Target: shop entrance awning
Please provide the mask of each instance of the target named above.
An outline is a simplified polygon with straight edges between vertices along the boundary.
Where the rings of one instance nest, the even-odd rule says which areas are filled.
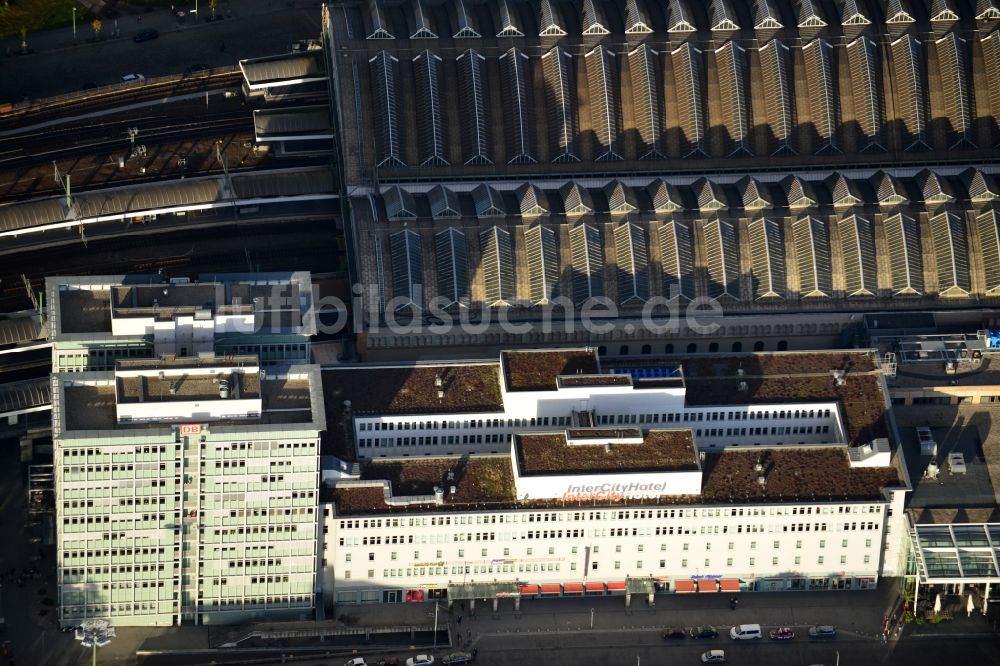
[[[535,595],[539,593],[538,585],[522,585],[519,590],[521,595]]]
[[[515,582],[486,582],[482,583],[449,583],[448,588],[448,598],[452,600],[479,599],[486,599],[521,596],[520,585]]]
[[[695,581],[688,579],[678,579],[674,581],[674,590],[678,593],[691,593],[695,592]]]
[[[655,590],[654,580],[650,577],[640,577],[638,578],[629,578],[627,581],[627,590],[629,594],[639,595],[646,594],[653,594]]]
[[[599,582],[588,582],[585,587],[587,593],[604,593],[605,589],[603,583]]]
[[[625,592],[627,588],[626,582],[622,581],[617,581],[613,582],[607,582],[607,590],[609,593],[616,592]]]
[[[542,594],[559,594],[561,591],[561,584],[542,584],[540,588]]]
[[[718,584],[716,579],[699,579],[697,582],[697,588],[699,593],[710,592],[718,592]]]
[[[582,594],[584,590],[584,587],[582,583],[564,583],[563,586],[563,594]]]
[[[739,592],[740,588],[739,579],[729,578],[724,578],[720,580],[720,590],[723,592]]]

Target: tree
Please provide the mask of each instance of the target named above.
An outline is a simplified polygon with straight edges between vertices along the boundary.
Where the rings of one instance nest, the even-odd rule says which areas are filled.
[[[212,19],[215,20],[216,16],[216,14],[217,0],[209,0],[209,7],[211,11],[212,15]]]
[[[100,39],[100,32],[103,26],[103,22],[98,18],[94,18],[91,23],[91,26],[95,34],[95,39]]]

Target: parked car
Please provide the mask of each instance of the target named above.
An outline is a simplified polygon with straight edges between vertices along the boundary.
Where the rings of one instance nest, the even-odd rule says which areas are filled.
[[[468,652],[454,652],[441,657],[440,661],[445,666],[450,666],[462,664],[470,664],[473,660],[473,655]]]
[[[375,662],[376,666],[401,666],[398,658],[394,656],[390,656],[380,659]]]
[[[732,627],[730,631],[730,638],[734,640],[756,640],[761,638],[762,634],[762,630],[760,624],[743,624]]]
[[[810,638],[832,638],[836,636],[836,630],[834,626],[828,625],[812,626],[808,631]]]
[[[124,83],[140,82],[145,80],[145,76],[141,74],[134,73],[130,73],[121,77],[121,82]]]
[[[794,638],[795,634],[791,628],[787,627],[774,628],[769,633],[769,637],[773,640],[790,640]]]
[[[417,655],[417,656],[408,658],[406,661],[406,666],[431,666],[434,662],[434,657],[429,655]]]
[[[680,627],[667,627],[662,633],[662,637],[664,640],[679,639],[684,639],[687,635],[684,629]]]
[[[158,38],[158,31],[154,29],[148,29],[142,31],[138,33],[133,37],[133,42],[138,43],[154,40]]]
[[[350,661],[345,662],[344,666],[367,666],[365,659],[361,657],[357,657],[349,660]]]
[[[694,639],[711,639],[718,638],[719,633],[714,626],[707,626],[705,627],[696,627],[691,629],[689,633],[690,637]]]
[[[701,656],[701,662],[707,664],[712,664],[725,663],[725,650],[717,649],[715,650],[711,650],[704,652]]]

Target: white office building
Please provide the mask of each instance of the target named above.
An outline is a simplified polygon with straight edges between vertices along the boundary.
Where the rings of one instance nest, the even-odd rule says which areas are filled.
[[[497,362],[358,367],[324,371],[330,433],[341,458],[356,456],[360,465],[325,470],[323,580],[326,604],[414,601],[427,598],[515,600],[529,596],[632,595],[749,590],[866,589],[904,566],[906,532],[903,505],[910,487],[877,359],[859,352],[716,355],[671,362],[651,358],[602,364],[592,349],[505,352]]]
[[[318,366],[261,361],[262,344],[304,343],[308,355],[308,337],[302,314],[312,296],[298,290],[309,281],[268,274],[209,282],[147,284],[141,280],[61,279],[50,282],[50,323],[61,336],[54,339],[51,387],[56,508],[59,621],[66,627],[94,617],[125,625],[233,623],[264,619],[310,619],[314,616],[319,524],[320,433],[326,429],[322,385]],[[68,360],[75,344],[83,344],[77,365]],[[108,369],[87,369],[91,363]]]

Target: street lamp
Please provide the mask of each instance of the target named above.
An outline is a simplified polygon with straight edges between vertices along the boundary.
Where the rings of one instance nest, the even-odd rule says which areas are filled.
[[[82,648],[92,648],[92,665],[96,666],[97,660],[97,648],[107,646],[116,634],[115,629],[111,627],[107,620],[99,619],[89,619],[82,622],[78,628],[76,634],[76,638],[81,641]]]
[[[592,630],[594,626],[594,619],[595,609],[591,607],[590,612],[590,629]]]
[[[75,5],[72,8],[72,16],[73,36],[74,44],[77,38],[76,25],[76,13],[77,9]]]

